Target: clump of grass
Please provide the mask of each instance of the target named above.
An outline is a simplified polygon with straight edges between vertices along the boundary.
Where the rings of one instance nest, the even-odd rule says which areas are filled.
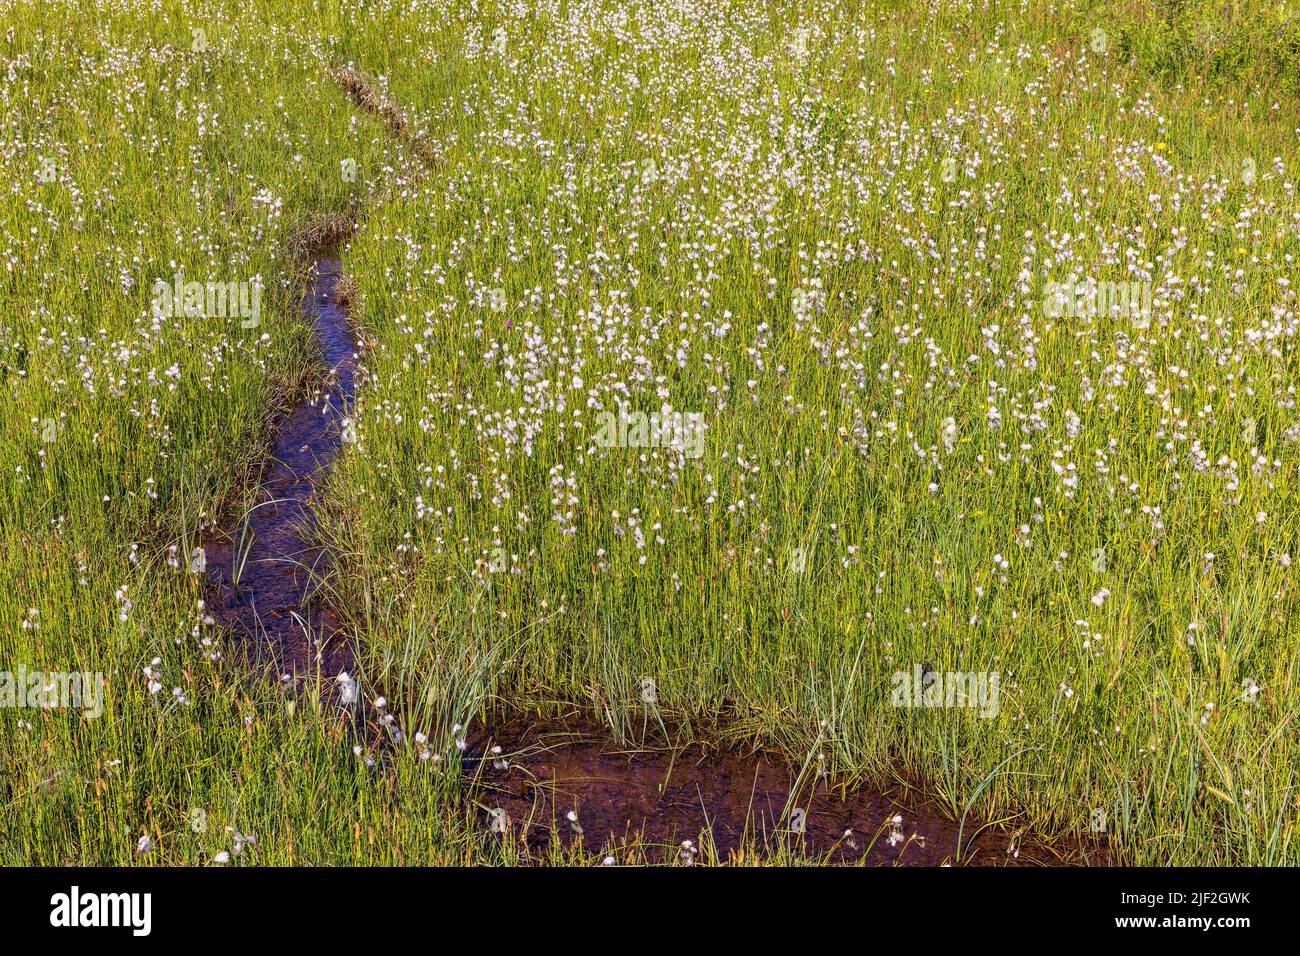
[[[304,216],[302,220],[291,232],[288,242],[288,257],[297,267],[300,275],[305,277],[320,256],[337,250],[357,231],[357,222],[353,216],[340,213],[323,213],[313,212]]]
[[[350,66],[325,65],[324,70],[352,99],[359,107],[382,118],[390,133],[413,151],[418,158],[427,165],[432,166],[438,161],[434,150],[412,126],[405,115],[393,100],[379,93],[374,83],[358,70]]]
[[[345,273],[338,278],[335,288],[335,293],[338,304],[347,311],[361,304],[358,300],[359,292],[359,286],[354,278]]]

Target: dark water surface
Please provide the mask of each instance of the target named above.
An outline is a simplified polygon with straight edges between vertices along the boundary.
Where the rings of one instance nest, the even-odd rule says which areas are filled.
[[[207,572],[212,585],[210,605],[217,620],[251,642],[250,650],[263,657],[274,656],[282,673],[321,672],[330,677],[352,665],[352,649],[337,630],[335,619],[316,592],[317,575],[328,570],[324,550],[311,544],[314,522],[307,502],[339,451],[354,393],[355,343],[344,309],[337,302],[335,292],[341,269],[338,259],[321,259],[304,301],[304,314],[311,318],[330,380],[298,405],[277,426],[278,437],[271,458],[262,469],[256,501],[245,531],[243,514],[233,516],[230,523],[204,539]],[[233,570],[242,535],[252,537],[237,587]]]
[[[511,833],[539,851],[555,838],[569,846],[580,837],[587,852],[640,840],[653,845],[651,853],[685,862],[692,852],[681,841],[690,840],[699,854],[705,837],[714,845],[719,861],[748,846],[774,848],[784,845],[825,862],[920,866],[969,865],[986,866],[1107,865],[1108,853],[1097,840],[1048,845],[1010,825],[985,827],[971,814],[960,829],[962,852],[958,856],[959,822],[903,783],[887,788],[861,787],[845,792],[814,772],[804,775],[774,756],[696,744],[683,748],[620,750],[602,727],[570,721],[564,724],[519,722],[495,728],[471,747],[465,773],[476,780],[474,799],[484,810],[484,826],[491,826],[491,810],[504,810]],[[567,815],[575,813],[581,837]]]

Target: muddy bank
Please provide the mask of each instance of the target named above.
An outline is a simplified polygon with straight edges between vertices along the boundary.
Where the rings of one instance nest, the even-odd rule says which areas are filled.
[[[342,448],[354,393],[355,343],[345,311],[336,298],[341,266],[336,258],[319,260],[303,303],[304,315],[311,320],[329,377],[325,385],[302,401],[276,427],[278,438],[259,478],[255,507],[246,515],[236,514],[225,526],[206,535],[203,544],[209,582],[209,604],[216,619],[245,642],[249,656],[276,658],[281,673],[321,672],[331,676],[352,666],[352,650],[318,590],[319,575],[327,570],[327,555],[312,543],[313,521],[308,503],[314,489]]]
[[[588,852],[640,843],[653,845],[644,855],[684,860],[693,854],[682,842],[689,839],[699,860],[707,840],[720,862],[747,846],[797,848],[808,857],[828,862],[876,865],[1106,865],[1105,848],[1092,842],[1050,846],[1009,828],[980,828],[980,821],[967,817],[962,835],[963,853],[957,855],[958,823],[901,785],[880,790],[864,787],[846,794],[812,771],[799,781],[799,769],[767,756],[693,746],[676,750],[667,748],[621,751],[597,726],[512,724],[492,728],[467,749],[466,775],[477,780],[472,793],[486,827],[494,827],[493,811],[505,811],[510,832],[540,852],[556,837],[568,846],[580,839]]]

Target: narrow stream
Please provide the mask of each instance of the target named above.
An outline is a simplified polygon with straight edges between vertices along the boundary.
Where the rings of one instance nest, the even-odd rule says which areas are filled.
[[[209,605],[218,621],[251,641],[250,654],[277,659],[280,673],[302,674],[319,670],[329,677],[351,666],[353,650],[337,629],[335,618],[316,594],[317,576],[327,570],[324,550],[311,544],[314,524],[308,500],[341,449],[345,419],[354,395],[355,343],[345,312],[335,298],[342,265],[336,258],[324,258],[316,263],[315,276],[304,298],[304,315],[311,318],[330,378],[324,390],[308,396],[277,424],[278,437],[271,457],[262,470],[254,508],[249,515],[235,514],[226,526],[207,535],[203,543],[207,572],[212,585]]]

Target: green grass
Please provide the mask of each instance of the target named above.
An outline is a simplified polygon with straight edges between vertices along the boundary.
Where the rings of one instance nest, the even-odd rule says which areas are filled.
[[[234,830],[258,835],[257,862],[501,862],[459,780],[452,728],[491,711],[585,712],[625,742],[651,729],[755,743],[801,764],[812,755],[850,783],[916,778],[959,816],[1007,816],[1048,838],[1080,836],[1103,807],[1119,861],[1154,865],[1297,863],[1297,513],[1295,129],[1293,19],[1274,3],[1252,17],[1235,5],[814,3],[440,3],[425,8],[206,4],[25,4],[4,43],[0,240],[8,305],[1,329],[0,665],[106,672],[110,711],[100,720],[0,708],[0,844],[7,863],[205,862]],[[232,660],[211,660],[221,635],[199,622],[200,581],[167,565],[167,551],[239,499],[273,417],[319,373],[295,309],[302,282],[294,235],[316,214],[356,214],[362,226],[343,254],[365,347],[356,431],[320,504],[322,530],[340,558],[332,588],[359,643],[366,699],[382,693],[405,737],[363,762],[340,721]],[[149,287],[174,266],[202,279],[265,278],[268,304],[256,335],[218,318],[149,323]],[[891,674],[924,662],[942,670],[1001,674],[999,714],[890,706]],[[634,410],[702,413],[704,453],[596,446],[597,413],[622,399]],[[1154,283],[1152,321],[1044,315],[1043,286],[1070,276]],[[357,68],[406,113],[428,164],[324,75],[323,64]],[[164,689],[152,697],[141,669],[158,656]],[[447,757],[418,760],[417,730]],[[56,182],[36,177],[44,156],[56,158]],[[658,688],[653,714],[640,698],[645,677]],[[363,172],[355,184],[338,175],[349,156]]]

